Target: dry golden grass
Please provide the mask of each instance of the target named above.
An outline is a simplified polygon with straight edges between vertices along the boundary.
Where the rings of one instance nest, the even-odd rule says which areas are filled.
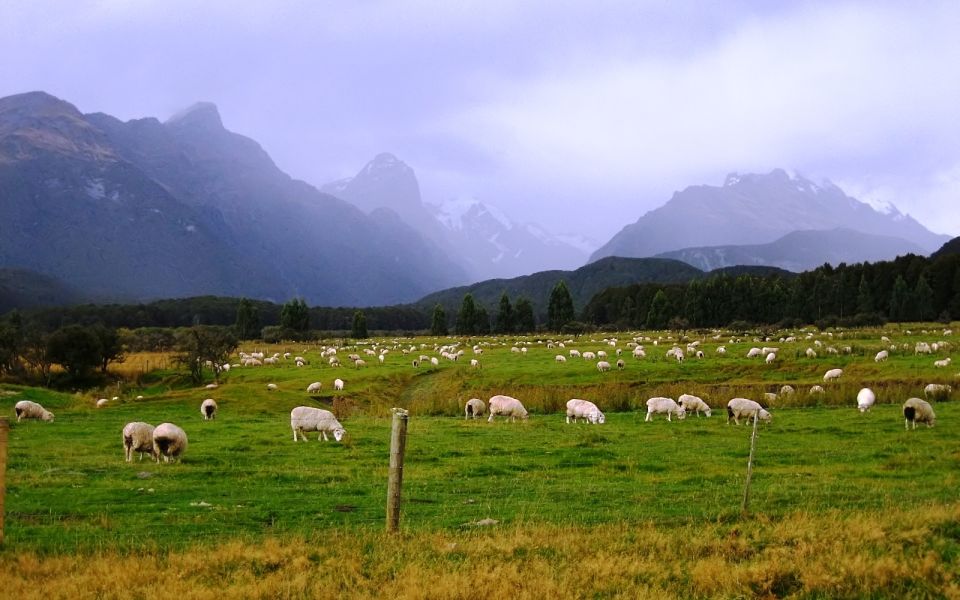
[[[138,352],[127,354],[122,363],[111,363],[108,369],[110,373],[123,379],[132,380],[156,369],[167,369],[175,366],[174,357],[176,353],[166,352]]]
[[[426,532],[393,537],[371,530],[335,530],[311,539],[272,539],[256,544],[234,541],[198,546],[183,552],[146,551],[138,553],[53,556],[18,554],[9,547],[0,556],[0,596],[11,598],[329,598],[333,597],[384,598],[762,598],[807,597],[840,598],[960,598],[960,503],[887,513],[795,514],[775,521],[762,517],[731,523],[704,522],[683,524],[629,523],[591,527],[529,524],[500,528]]]

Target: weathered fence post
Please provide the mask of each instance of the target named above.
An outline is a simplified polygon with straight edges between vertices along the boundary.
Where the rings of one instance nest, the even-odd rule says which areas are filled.
[[[388,484],[387,499],[386,529],[389,534],[397,531],[399,524],[401,501],[401,491],[407,426],[409,414],[407,410],[400,408],[393,408]]]
[[[752,476],[752,471],[755,449],[755,444],[757,433],[757,426],[759,410],[754,413],[750,450],[748,461],[743,501],[741,508],[741,514],[744,515],[748,512],[750,496],[750,488]]]
[[[9,426],[6,418],[0,418],[0,545],[3,545],[4,539],[5,495],[5,479],[7,459],[7,452],[8,432]]]

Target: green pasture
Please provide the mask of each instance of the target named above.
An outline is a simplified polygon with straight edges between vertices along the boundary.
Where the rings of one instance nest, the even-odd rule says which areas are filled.
[[[507,524],[541,523],[581,525],[643,522],[683,523],[732,519],[739,514],[751,429],[726,424],[725,402],[736,395],[756,398],[789,382],[798,393],[772,402],[773,423],[760,426],[751,509],[771,517],[830,509],[853,511],[956,502],[960,481],[960,404],[936,401],[937,427],[905,431],[899,405],[909,396],[922,396],[925,383],[955,383],[957,367],[937,370],[932,362],[951,353],[915,357],[911,348],[915,340],[937,341],[940,332],[910,335],[887,331],[895,344],[910,344],[911,350],[896,350],[885,364],[873,362],[881,332],[822,341],[838,348],[850,344],[851,354],[803,356],[812,339],[789,343],[701,339],[705,359],[688,358],[681,364],[664,356],[672,341],[643,342],[648,358],[633,359],[621,334],[625,370],[599,373],[593,362],[569,357],[569,349],[615,352],[597,336],[547,349],[547,338],[530,338],[526,355],[509,351],[517,339],[478,338],[465,344],[462,359],[414,369],[410,363],[419,354],[437,356],[433,338],[379,342],[392,348],[383,366],[359,349],[367,368],[329,368],[318,346],[290,345],[262,349],[305,355],[311,364],[232,369],[215,390],[185,386],[179,373],[163,370],[119,387],[120,400],[102,409],[93,408],[97,397],[117,395],[117,388],[65,394],[32,388],[0,385],[0,412],[11,417],[16,400],[32,398],[57,414],[55,422],[25,421],[11,424],[7,479],[5,551],[67,552],[91,549],[159,549],[291,533],[315,534],[329,528],[381,529],[384,521],[391,405],[411,409],[401,523],[405,530],[459,529],[486,517]],[[124,463],[120,432],[126,422],[176,422],[189,434],[189,448],[180,464]],[[343,442],[292,442],[288,412],[298,404],[336,410],[349,434]],[[716,409],[712,418],[644,422],[646,398],[656,395],[676,396],[684,392],[699,394]],[[464,421],[461,404],[470,397],[486,398],[499,392],[517,396],[531,409],[528,422]],[[572,396],[594,400],[607,414],[606,425],[564,424],[563,405]],[[855,411],[855,394],[863,384],[878,391],[878,405],[867,415]],[[750,346],[781,346],[776,364],[744,358]],[[207,396],[217,399],[221,412],[215,421],[203,422],[198,405]],[[480,369],[470,368],[471,345],[485,342]],[[846,369],[840,381],[824,385],[821,374],[834,366]],[[303,391],[311,381],[323,381],[323,394],[312,399]],[[828,389],[821,397],[806,393],[817,382]],[[335,376],[347,381],[344,392],[332,391]],[[418,347],[406,357],[393,346]],[[721,343],[728,349],[726,358],[714,352]],[[555,363],[555,354],[567,354],[566,364]]]

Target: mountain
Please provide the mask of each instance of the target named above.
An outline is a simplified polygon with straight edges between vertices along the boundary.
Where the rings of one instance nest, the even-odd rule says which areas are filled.
[[[88,300],[81,293],[58,280],[35,272],[19,269],[0,268],[0,316],[13,309],[43,306],[60,306],[80,303]]]
[[[353,206],[283,173],[255,141],[225,129],[215,105],[201,102],[162,122],[152,117],[124,122],[102,113],[83,115],[74,106],[42,92],[0,98],[0,265],[25,268],[50,275],[89,293],[139,299],[213,294],[285,300],[298,294],[313,304],[362,306],[403,302],[466,280],[465,273],[432,243],[398,219],[386,215],[368,216]]]
[[[516,276],[550,268],[571,268],[583,264],[591,248],[597,246],[581,238],[555,236],[534,223],[515,223],[495,206],[472,199],[456,199],[437,204],[423,202],[414,170],[392,154],[381,153],[368,163],[353,177],[323,185],[320,190],[349,202],[368,213],[386,208],[395,211],[403,221],[436,244],[462,265],[471,280]]]
[[[464,294],[470,293],[478,303],[491,310],[490,317],[494,317],[502,293],[506,292],[514,303],[521,296],[530,299],[538,315],[545,315],[551,290],[561,278],[565,281],[578,311],[598,292],[613,286],[622,286],[637,283],[684,283],[704,276],[704,272],[680,261],[657,258],[630,258],[608,257],[571,271],[555,270],[540,272],[510,279],[495,279],[436,292],[419,300],[415,305],[423,310],[430,310],[439,302],[451,316],[459,311]]]
[[[591,261],[609,255],[640,257],[652,256],[682,248],[770,243],[793,231],[847,228],[870,234],[903,238],[929,253],[950,238],[932,233],[908,215],[901,214],[892,204],[886,213],[876,211],[869,205],[848,196],[838,187],[829,182],[816,183],[797,175],[790,175],[779,168],[767,174],[729,175],[722,187],[702,185],[689,187],[675,194],[666,204],[645,214],[634,223],[625,227],[592,255]]]
[[[960,254],[960,237],[956,237],[946,243],[939,249],[930,256],[934,259],[944,256],[955,255]]]
[[[897,237],[866,234],[850,229],[839,228],[830,230],[812,230],[792,232],[769,244],[723,246],[688,248],[659,254],[658,257],[679,260],[703,270],[710,270],[738,265],[762,265],[775,266],[788,271],[797,272],[812,270],[826,263],[837,265],[841,263],[877,262],[908,254],[924,255],[925,251],[916,244]]]

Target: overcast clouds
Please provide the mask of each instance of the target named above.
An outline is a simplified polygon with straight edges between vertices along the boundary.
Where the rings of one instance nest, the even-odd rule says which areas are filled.
[[[687,184],[721,184],[725,173],[794,169],[814,178],[829,178],[865,201],[892,202],[936,232],[960,235],[960,2],[884,3],[803,2],[781,7],[780,3],[639,1],[309,2],[246,3],[170,1],[56,2],[0,0],[0,96],[41,89],[76,104],[82,112],[106,112],[124,119],[147,116],[164,118],[199,99],[216,102],[227,127],[258,140],[287,173],[318,185],[354,173],[379,151],[392,151],[416,170],[427,202],[456,196],[474,196],[498,205],[518,219],[535,220],[560,233],[581,228],[601,242]]]

